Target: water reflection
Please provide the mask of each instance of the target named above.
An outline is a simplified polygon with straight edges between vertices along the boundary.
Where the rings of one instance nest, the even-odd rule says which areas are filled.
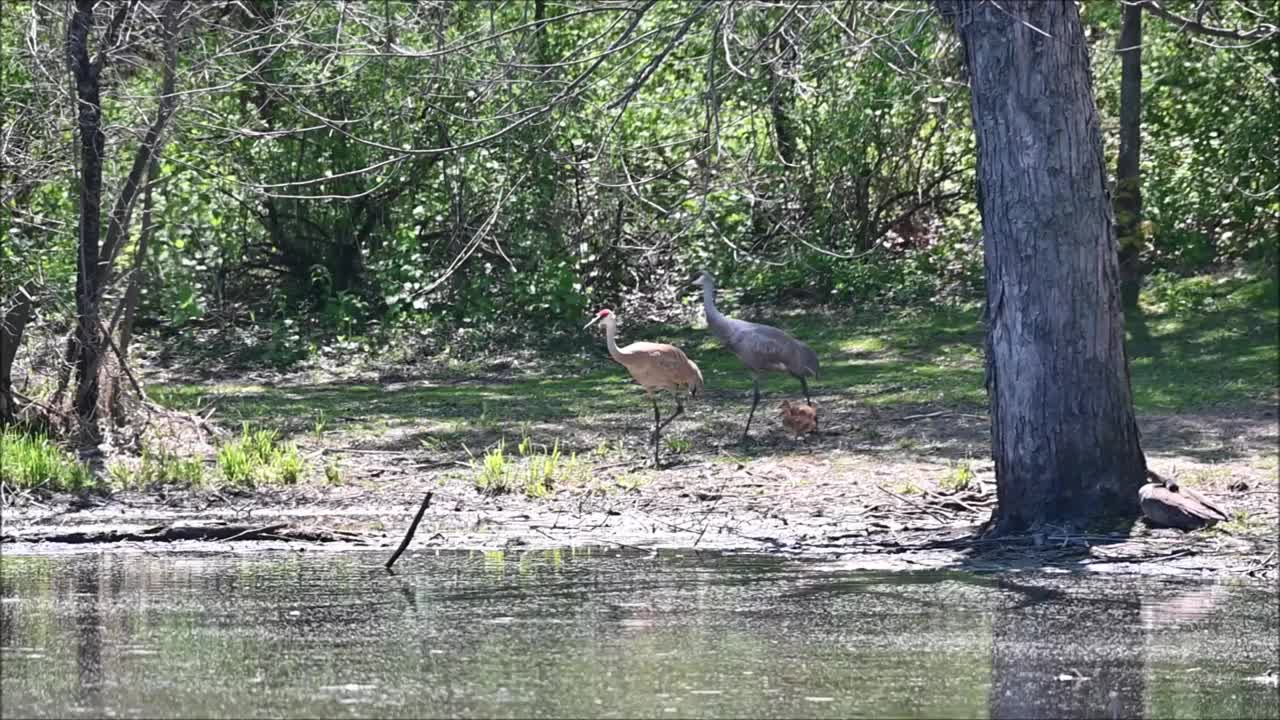
[[[992,644],[992,683],[990,713],[992,718],[1077,717],[1141,718],[1144,714],[1144,630],[1139,620],[1141,603],[1136,597],[1102,598],[1083,597],[1064,603],[1065,593],[1056,593],[1058,601],[1042,595],[1039,602],[1009,605],[997,611]]]
[[[74,582],[75,621],[77,645],[76,657],[77,679],[77,698],[80,705],[96,712],[101,712],[101,691],[103,678],[102,655],[102,625],[99,607],[101,600],[99,590],[101,575],[101,556],[95,555],[87,562],[75,568]]]
[[[0,558],[1,713],[4,717],[89,715],[237,717],[279,716],[554,717],[638,716],[900,717],[1276,717],[1275,689],[1249,680],[1276,667],[1274,595],[1258,588],[1064,576],[977,576],[959,573],[896,574],[833,572],[778,560],[671,553],[653,557],[566,551],[556,554],[446,553],[405,557],[396,577],[381,572],[382,556],[350,555],[223,557],[112,555]]]

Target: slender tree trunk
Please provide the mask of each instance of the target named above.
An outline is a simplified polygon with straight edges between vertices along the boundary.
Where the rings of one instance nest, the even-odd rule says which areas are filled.
[[[1090,81],[1087,48],[1076,6],[1073,2],[938,0],[937,5],[962,40],[971,83],[971,107],[977,140],[988,301],[988,372],[998,499],[992,530],[995,534],[1022,532],[1045,524],[1084,525],[1106,517],[1134,517],[1145,468],[1131,396],[1118,282],[1117,256],[1108,201],[1100,129]]]
[[[99,266],[103,161],[105,138],[101,125],[99,64],[91,61],[88,44],[94,21],[94,0],[78,0],[69,25],[67,40],[69,60],[76,87],[77,115],[80,144],[79,216],[77,274],[75,297],[77,314],[75,364],[76,388],[74,406],[88,440],[95,440],[99,433],[97,425],[98,369],[103,347],[100,325],[97,281]]]
[[[1127,308],[1136,308],[1143,274],[1140,255],[1142,248],[1142,203],[1140,166],[1141,154],[1142,70],[1142,7],[1138,5],[1124,5],[1123,24],[1117,47],[1121,60],[1120,144],[1117,162],[1114,204],[1118,245],[1122,303]]]
[[[118,329],[118,346],[123,364],[127,362],[141,289],[146,274],[146,265],[147,255],[154,229],[153,220],[153,194],[154,186],[159,177],[159,164],[157,156],[153,155],[150,161],[148,172],[144,187],[141,226],[131,273],[124,297]]]
[[[95,284],[100,294],[108,287],[115,259],[127,240],[131,224],[132,213],[152,160],[160,152],[164,132],[177,107],[177,96],[175,92],[179,18],[184,3],[180,0],[167,0],[163,6],[161,24],[165,39],[165,52],[161,84],[157,93],[157,111],[136,151],[129,173],[125,178],[108,219],[107,230],[100,252],[101,257]]]
[[[34,306],[32,298],[35,283],[27,282],[18,288],[11,297],[0,300],[0,362],[0,426],[6,426],[16,420],[17,410],[16,403],[12,393],[12,368],[26,328],[32,317]]]

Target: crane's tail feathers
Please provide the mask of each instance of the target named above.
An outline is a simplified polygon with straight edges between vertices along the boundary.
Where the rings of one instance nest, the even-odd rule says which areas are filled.
[[[697,397],[703,388],[703,376],[697,364],[689,359],[689,365],[692,370],[693,377],[689,383],[689,393],[690,397]]]

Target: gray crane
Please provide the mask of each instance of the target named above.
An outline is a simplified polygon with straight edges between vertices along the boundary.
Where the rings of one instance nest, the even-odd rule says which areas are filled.
[[[651,435],[655,468],[659,466],[659,443],[661,430],[673,420],[684,412],[684,396],[696,397],[703,386],[703,377],[697,365],[689,359],[680,348],[664,343],[636,342],[620,348],[616,344],[617,329],[616,314],[608,309],[601,309],[587,325],[584,330],[599,322],[605,327],[607,349],[612,358],[627,369],[635,381],[644,388],[654,407],[654,429]],[[666,420],[662,420],[655,393],[659,390],[671,391],[675,397],[676,409]]]
[[[817,355],[809,346],[782,330],[766,325],[728,318],[719,312],[715,304],[715,278],[704,269],[693,284],[702,287],[704,307],[708,325],[713,335],[747,367],[753,378],[753,401],[741,442],[747,442],[751,422],[760,399],[760,378],[766,372],[786,372],[800,381],[808,404],[812,406],[806,379],[818,377],[819,363]]]

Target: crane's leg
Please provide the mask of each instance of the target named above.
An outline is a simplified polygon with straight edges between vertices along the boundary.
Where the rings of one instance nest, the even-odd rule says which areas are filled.
[[[660,411],[655,396],[650,396],[653,403],[655,419],[655,428],[653,432],[653,444],[654,464],[655,468],[659,467],[659,445],[660,431],[662,426],[661,423]]]
[[[760,399],[759,377],[753,377],[753,401],[746,425],[740,443],[744,445],[747,441],[750,427],[754,414],[756,408]]]
[[[684,412],[684,406],[677,400],[677,407],[673,414],[665,420],[664,419],[658,427],[659,431],[664,428],[673,420]]]
[[[813,406],[806,380],[803,376],[799,376],[799,380],[805,395],[807,404],[811,407]],[[814,431],[818,430],[818,419],[815,412],[814,423]]]

